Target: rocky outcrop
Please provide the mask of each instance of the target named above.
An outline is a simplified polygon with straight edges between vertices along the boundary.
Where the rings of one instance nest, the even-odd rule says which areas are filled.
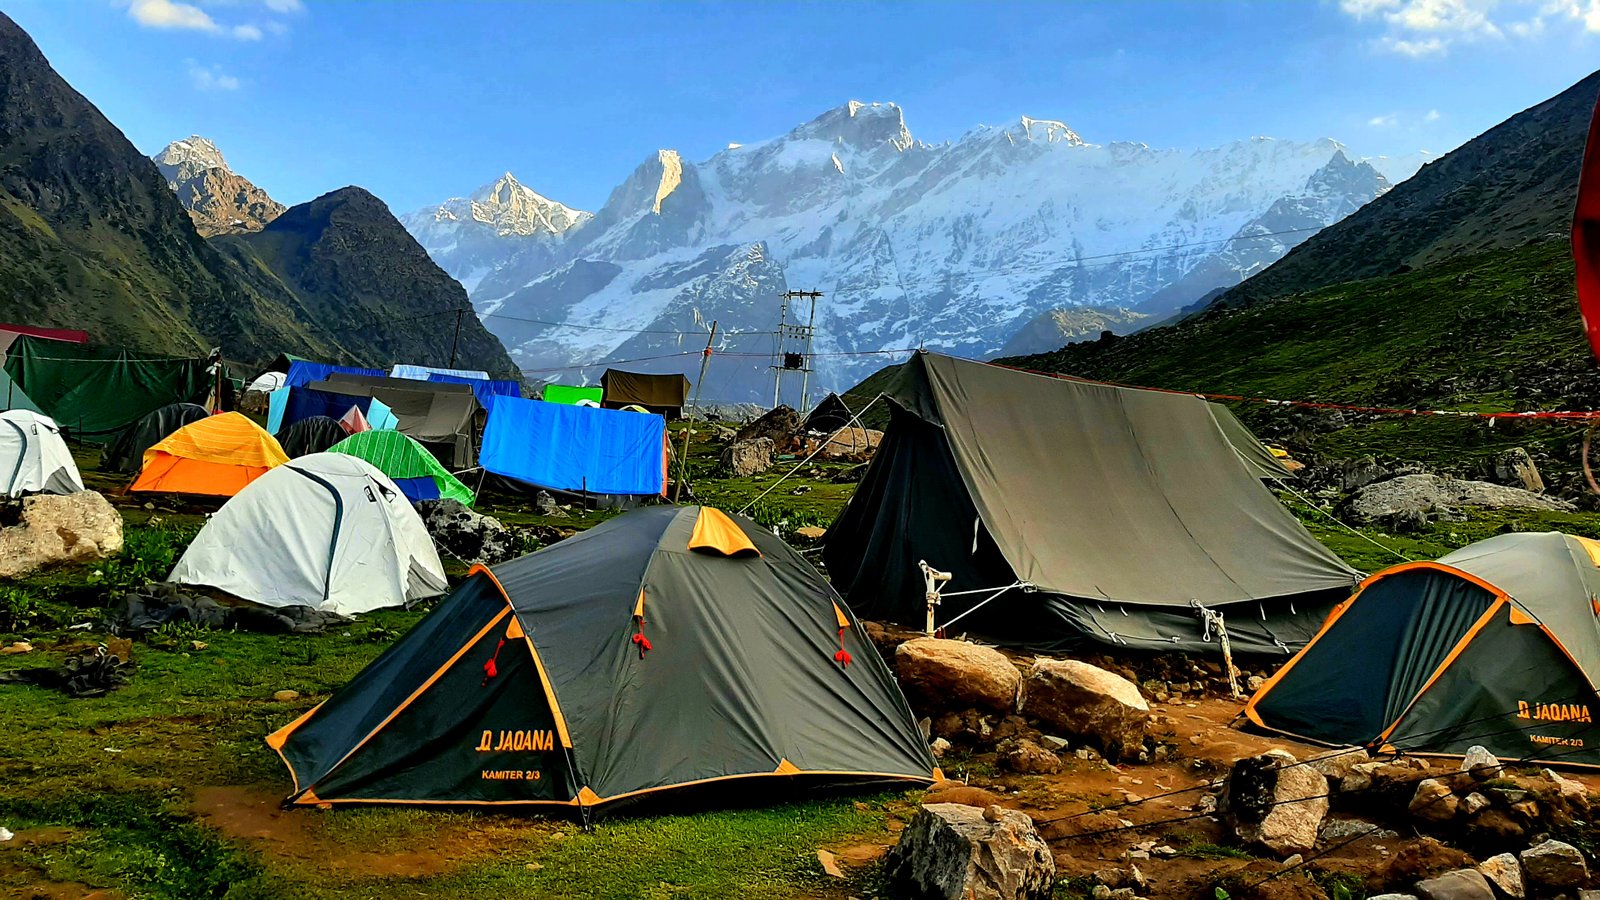
[[[271,198],[266,192],[230,169],[216,146],[204,137],[193,136],[171,143],[152,159],[193,220],[197,231],[204,237],[258,230],[285,211],[285,207]]]
[[[775,442],[767,436],[743,440],[737,440],[725,448],[720,457],[721,468],[726,472],[736,477],[745,477],[766,472],[773,464],[775,453]]]
[[[765,438],[771,439],[776,453],[792,452],[800,448],[800,436],[803,432],[803,422],[797,412],[789,406],[780,405],[739,429],[735,437],[735,443]]]
[[[1512,900],[1522,900],[1526,893],[1521,865],[1516,856],[1510,853],[1502,853],[1485,860],[1478,865],[1477,869],[1499,894]]]
[[[912,900],[1043,900],[1051,895],[1055,878],[1055,864],[1049,848],[1026,814],[992,805],[982,810],[969,806],[945,803],[925,805],[914,817],[886,858],[886,873],[891,884]]]
[[[1495,478],[1501,483],[1536,493],[1543,493],[1546,485],[1534,460],[1525,448],[1518,447],[1507,451],[1495,460],[1493,466]]]
[[[82,491],[64,495],[41,494],[21,499],[17,524],[0,528],[0,578],[20,578],[50,565],[106,558],[121,552],[123,544],[122,518],[99,492]]]
[[[1273,750],[1263,755],[1240,760],[1233,766],[1225,786],[1223,805],[1228,823],[1242,842],[1263,847],[1281,857],[1310,851],[1316,844],[1320,827],[1329,809],[1327,780],[1323,775],[1307,766],[1299,765],[1293,755],[1281,750]]]
[[[1383,524],[1420,518],[1421,522],[1456,519],[1464,508],[1570,511],[1575,508],[1571,503],[1516,488],[1484,482],[1463,480],[1428,474],[1413,474],[1371,484],[1361,489],[1349,498],[1344,507],[1349,516],[1360,523]]]
[[[1113,760],[1136,755],[1142,747],[1150,719],[1150,708],[1135,684],[1120,676],[1084,662],[1073,660],[1038,659],[1029,670],[1024,690],[1024,715],[1041,723],[1050,731],[1077,737],[1095,746],[1108,758]]]
[[[908,698],[916,709],[927,711],[978,708],[1003,713],[1016,709],[1022,678],[1016,667],[1002,654],[994,649],[963,641],[934,638],[919,638],[900,644],[895,651],[895,671]]]
[[[429,533],[437,544],[461,561],[471,564],[493,565],[510,559],[517,555],[520,543],[516,534],[495,518],[474,512],[456,500],[448,498],[418,502],[416,507]]]

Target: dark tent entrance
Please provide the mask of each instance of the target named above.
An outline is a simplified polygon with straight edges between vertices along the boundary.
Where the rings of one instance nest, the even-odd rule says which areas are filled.
[[[532,555],[489,569],[480,567],[430,615],[330,699],[267,739],[292,771],[294,805],[386,803],[484,805],[566,809],[581,816],[684,788],[750,779],[743,793],[756,798],[791,788],[934,780],[933,760],[898,687],[874,648],[813,568],[775,537],[745,520],[698,507],[658,507],[630,513]]]
[[[1246,705],[1246,714],[1255,725],[1314,742],[1417,754],[1462,755],[1472,745],[1482,745],[1502,759],[1600,766],[1600,738],[1593,716],[1600,711],[1600,696],[1580,660],[1596,658],[1595,599],[1583,585],[1600,586],[1582,539],[1553,534],[1509,534],[1475,544],[1437,562],[1408,563],[1373,575],[1353,598],[1337,607],[1313,640],[1266,683]]]
[[[1310,639],[1333,605],[1349,595],[1359,576],[1313,538],[1260,482],[1247,430],[1228,428],[1218,409],[1198,397],[1054,379],[921,352],[880,380],[890,408],[889,426],[860,486],[829,530],[823,556],[834,584],[862,617],[924,628],[927,610],[920,561],[953,575],[935,617],[936,625],[1043,652],[1074,651],[1096,643],[1141,649],[1220,653],[1221,643],[1208,612],[1222,614],[1234,652],[1287,656]]]

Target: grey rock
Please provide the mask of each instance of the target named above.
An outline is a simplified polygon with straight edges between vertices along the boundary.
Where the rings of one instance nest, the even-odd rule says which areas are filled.
[[[1432,878],[1421,881],[1416,886],[1417,895],[1422,900],[1496,900],[1493,891],[1483,874],[1475,869],[1460,869]]]
[[[1468,748],[1460,765],[1459,771],[1471,773],[1477,780],[1486,780],[1500,774],[1501,768],[1500,759],[1484,747],[1477,744]]]
[[[1485,860],[1476,867],[1499,893],[1513,900],[1522,900],[1526,894],[1521,864],[1515,855],[1508,853],[1502,853]]]
[[[106,558],[121,552],[123,545],[122,518],[102,494],[94,491],[81,491],[65,495],[41,494],[22,498],[18,524],[0,528],[0,579],[24,577],[46,566]]]
[[[516,534],[495,518],[477,513],[456,500],[446,498],[419,502],[416,507],[429,533],[437,544],[451,555],[469,564],[493,565],[510,559],[518,554],[519,544]]]
[[[994,807],[984,810],[956,804],[927,804],[915,815],[885,859],[885,870],[889,881],[908,897],[929,900],[1045,900],[1052,893],[1056,872],[1053,856],[1026,813]]]
[[[1003,740],[996,748],[997,760],[1002,767],[1009,771],[1021,774],[1055,774],[1062,769],[1061,759],[1053,752],[1025,738]]]
[[[761,437],[735,442],[724,449],[720,458],[721,468],[737,477],[745,477],[766,472],[774,463],[775,445],[772,439],[767,437]]]
[[[1360,819],[1330,819],[1323,823],[1319,830],[1319,842],[1325,845],[1339,844],[1360,839],[1369,839],[1373,841],[1396,839],[1399,835],[1394,831],[1383,828],[1375,823]]]
[[[569,515],[560,506],[551,494],[542,490],[535,495],[535,509],[542,516],[563,518]]]
[[[1588,880],[1587,864],[1581,852],[1569,843],[1550,839],[1522,851],[1519,855],[1526,881],[1533,886],[1560,889],[1580,886]]]
[[[1297,765],[1293,755],[1281,750],[1274,750],[1262,755],[1238,761],[1230,772],[1225,788],[1223,806],[1236,836],[1245,843],[1259,845],[1282,857],[1310,851],[1316,844],[1320,827],[1329,809],[1327,782],[1323,775],[1306,766]]]
[[[1361,489],[1346,502],[1345,510],[1358,523],[1378,523],[1402,514],[1421,513],[1432,518],[1454,518],[1464,508],[1549,510],[1554,511],[1573,511],[1573,504],[1524,490],[1486,482],[1462,480],[1427,474],[1413,474],[1371,484]]]
[[[1545,489],[1544,481],[1533,459],[1525,448],[1518,447],[1507,451],[1494,461],[1495,478],[1501,483],[1536,493],[1542,493]]]

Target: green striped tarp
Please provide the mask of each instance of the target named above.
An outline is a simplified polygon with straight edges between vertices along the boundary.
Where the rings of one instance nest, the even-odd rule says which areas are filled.
[[[370,462],[393,480],[432,477],[437,485],[440,497],[453,499],[470,506],[476,501],[474,493],[452,474],[430,453],[411,437],[394,430],[372,430],[352,435],[330,448],[329,452],[342,453],[358,457]]]

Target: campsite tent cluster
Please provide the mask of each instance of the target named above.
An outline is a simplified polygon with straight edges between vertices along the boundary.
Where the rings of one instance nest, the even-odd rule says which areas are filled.
[[[1290,660],[1247,707],[1255,724],[1312,740],[1419,752],[1458,753],[1497,716],[1511,729],[1492,749],[1515,757],[1575,745],[1565,761],[1600,764],[1588,742],[1600,665],[1600,544],[1560,535],[1504,535],[1431,563],[1400,566],[1365,580],[1308,534],[1266,486],[1287,472],[1228,410],[1197,397],[1052,378],[921,352],[879,379],[889,427],[854,496],[829,530],[823,553],[830,579],[755,522],[705,507],[649,506],[495,568],[477,567],[423,620],[341,691],[268,738],[291,772],[294,805],[442,803],[572,811],[583,818],[683,791],[929,781],[940,776],[903,696],[856,616],[975,633],[1002,644],[1047,651],[1100,647],[1216,653],[1224,622],[1234,650]],[[411,500],[475,497],[460,471],[478,468],[508,483],[626,498],[661,494],[668,450],[662,414],[681,410],[686,382],[609,372],[600,389],[551,390],[533,401],[476,373],[399,367],[386,373],[285,358],[271,389],[269,430],[242,415],[180,405],[215,393],[215,372],[75,349],[162,402],[133,417],[70,388],[23,339],[13,381],[44,408],[75,403],[83,434],[113,438],[106,464],[135,475],[134,489],[229,495],[169,576],[266,606],[300,604],[351,614],[445,594],[444,569]],[[0,460],[23,491],[81,489],[59,427],[23,408],[0,415]],[[845,426],[860,416],[840,402],[824,411]],[[935,569],[949,574],[948,598],[927,578]]]

